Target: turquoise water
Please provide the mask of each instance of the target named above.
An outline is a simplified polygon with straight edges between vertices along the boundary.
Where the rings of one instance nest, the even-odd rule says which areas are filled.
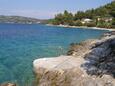
[[[89,30],[83,29],[66,28],[58,27],[54,27],[42,25],[38,25],[32,24],[34,25],[20,24],[0,24],[0,83],[7,81],[15,82],[21,85],[22,86],[26,86],[24,85],[28,84],[28,86],[31,86],[32,81],[34,78],[33,72],[32,69],[32,62],[34,59],[46,57],[58,56],[64,54],[66,54],[67,50],[68,50],[69,44],[82,41],[91,38],[97,38],[105,32],[107,31],[92,30],[88,29]]]

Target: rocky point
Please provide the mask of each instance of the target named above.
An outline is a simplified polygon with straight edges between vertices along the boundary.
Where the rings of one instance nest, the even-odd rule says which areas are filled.
[[[34,70],[34,72],[36,76],[36,86],[115,86],[115,36],[114,32],[104,34],[104,35],[102,38],[94,40],[90,40],[83,42],[79,44],[71,44],[70,50],[68,51],[67,56],[63,56],[47,58],[39,59],[34,60],[33,64]]]

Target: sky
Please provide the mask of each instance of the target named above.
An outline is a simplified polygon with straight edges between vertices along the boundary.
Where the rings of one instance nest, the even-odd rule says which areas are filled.
[[[80,10],[84,11],[88,9],[100,7],[98,6],[101,6],[111,2],[112,1],[114,0],[0,0],[0,15],[16,15],[21,16],[32,17],[42,19],[47,19],[52,18],[56,15],[55,14],[65,11],[63,10],[69,10],[67,11],[72,12],[74,13]]]

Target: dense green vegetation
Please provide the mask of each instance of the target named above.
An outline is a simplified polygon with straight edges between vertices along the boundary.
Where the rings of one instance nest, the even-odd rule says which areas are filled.
[[[45,21],[46,20],[42,20],[33,18],[18,16],[5,16],[1,15],[0,18],[0,23],[16,23],[27,24],[31,24],[44,23]]]
[[[103,27],[110,28],[115,27],[115,1],[112,1],[112,2],[108,4],[95,9],[92,9],[84,11],[78,11],[77,13],[73,14],[69,12],[66,10],[65,9],[64,13],[57,14],[54,19],[52,19],[48,22],[55,25],[59,25],[61,24],[65,25],[78,26],[85,26],[94,27],[92,26]],[[85,19],[90,19],[91,21],[86,22],[86,21],[84,22]]]

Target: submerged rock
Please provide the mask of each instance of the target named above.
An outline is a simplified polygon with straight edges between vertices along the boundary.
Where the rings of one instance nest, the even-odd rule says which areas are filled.
[[[16,84],[12,83],[2,83],[4,84],[0,84],[0,86],[18,86]]]

